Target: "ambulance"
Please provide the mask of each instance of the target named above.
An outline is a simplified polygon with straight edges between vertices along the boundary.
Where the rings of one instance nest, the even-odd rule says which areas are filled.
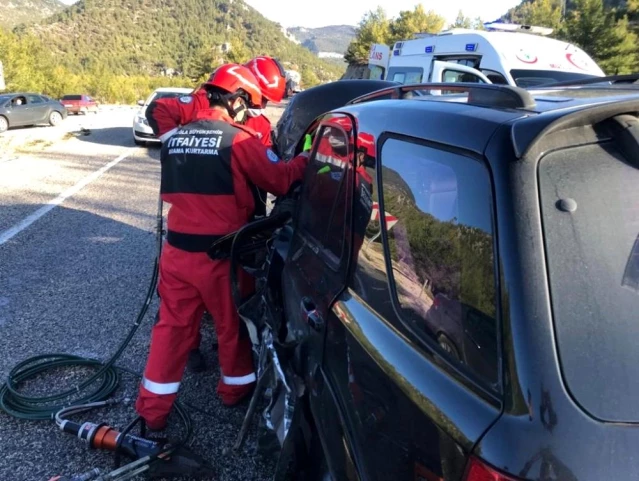
[[[453,29],[434,34],[417,34],[414,39],[396,42],[392,49],[385,45],[375,44],[371,47],[368,64],[370,71],[369,78],[395,81],[405,84],[428,82],[465,82],[505,84],[526,88],[549,83],[605,76],[601,68],[581,49],[574,45],[547,37],[554,31],[550,28],[501,23],[486,23],[485,30]]]

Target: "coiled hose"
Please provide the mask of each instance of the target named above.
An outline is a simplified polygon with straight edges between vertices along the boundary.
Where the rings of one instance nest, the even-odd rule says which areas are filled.
[[[10,371],[8,378],[0,389],[0,409],[15,418],[29,420],[54,420],[57,412],[66,407],[90,404],[106,400],[113,394],[120,384],[120,371],[126,372],[139,376],[139,373],[115,365],[137,332],[147,312],[156,289],[159,273],[159,262],[161,253],[163,236],[163,203],[160,197],[158,202],[156,239],[157,247],[152,276],[143,305],[127,336],[110,359],[104,363],[98,360],[67,354],[54,353],[35,356],[20,363]],[[81,383],[61,392],[46,396],[28,396],[19,392],[18,387],[23,383],[46,372],[62,368],[77,368],[86,367],[97,369],[95,373]],[[190,420],[182,407],[176,402],[176,409],[186,428],[186,437],[180,444],[187,441],[192,431]]]

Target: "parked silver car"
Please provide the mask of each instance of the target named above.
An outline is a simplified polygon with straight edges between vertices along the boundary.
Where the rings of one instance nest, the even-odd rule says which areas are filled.
[[[159,143],[160,141],[155,135],[149,125],[145,115],[146,110],[152,101],[162,98],[171,98],[183,96],[190,94],[193,90],[189,88],[170,87],[166,88],[158,88],[144,101],[139,99],[138,104],[142,107],[135,115],[132,128],[134,140],[137,145],[144,145],[149,142]]]

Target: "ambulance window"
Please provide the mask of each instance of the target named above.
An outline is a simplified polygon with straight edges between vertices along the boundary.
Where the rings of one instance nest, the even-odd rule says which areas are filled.
[[[453,57],[437,57],[436,60],[459,64],[460,65],[467,66],[473,68],[478,68],[480,63],[480,58],[474,57],[467,58]]]
[[[401,83],[405,83],[405,77],[406,77],[405,73],[398,72],[394,74],[392,80],[393,81]]]
[[[404,84],[416,84],[422,82],[423,74],[423,69],[418,67],[404,67],[400,69],[394,68],[390,69],[388,76],[390,80]]]
[[[370,68],[370,72],[369,79],[378,80],[382,80],[384,79],[385,69],[379,66],[373,66],[371,67]]]
[[[482,69],[481,72],[494,84],[498,84],[507,85],[508,83],[507,79],[500,73],[496,71],[487,69]]]
[[[443,82],[446,83],[467,82],[468,83],[485,83],[481,78],[471,73],[467,72],[460,71],[447,69],[443,71]]]

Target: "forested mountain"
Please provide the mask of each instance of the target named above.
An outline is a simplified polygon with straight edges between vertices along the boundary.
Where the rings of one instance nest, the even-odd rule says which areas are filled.
[[[286,38],[278,24],[268,20],[242,0],[83,0],[37,25],[22,28],[42,39],[68,68],[91,70],[104,67],[114,74],[140,74],[155,75],[172,69],[190,78],[199,78],[222,60],[243,61],[254,55],[262,54],[274,55],[305,70],[307,79],[313,76],[320,80],[336,79],[340,73],[338,68],[319,59],[307,50]]]

